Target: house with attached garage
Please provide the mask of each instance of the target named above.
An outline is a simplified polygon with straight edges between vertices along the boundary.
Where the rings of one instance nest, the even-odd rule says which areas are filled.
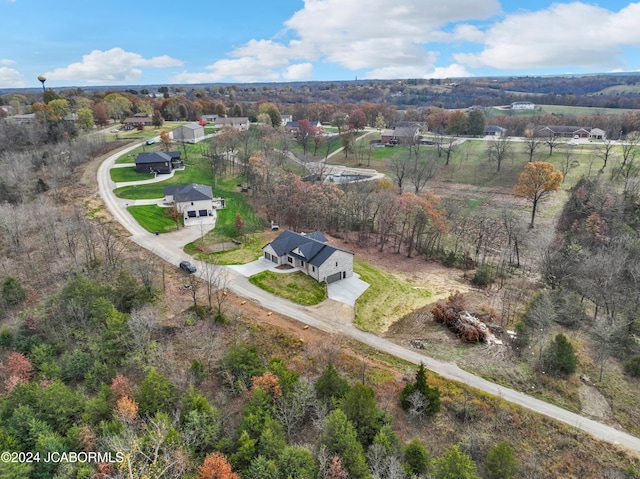
[[[164,196],[163,203],[166,205],[175,205],[178,211],[182,212],[184,220],[213,216],[213,210],[225,208],[225,199],[214,197],[211,186],[192,183],[187,185],[170,186],[164,187]]]
[[[146,153],[147,152],[138,154],[135,160],[136,173],[145,173],[169,174],[176,166],[180,161],[180,156],[179,152],[156,152]]]
[[[266,259],[278,265],[288,265],[299,270],[312,277],[319,282],[330,283],[353,276],[353,253],[341,249],[328,244],[326,237],[318,231],[311,233],[296,233],[288,230],[283,232],[273,241],[262,248]]]

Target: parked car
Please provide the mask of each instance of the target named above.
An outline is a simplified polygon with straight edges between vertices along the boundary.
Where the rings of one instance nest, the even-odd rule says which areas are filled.
[[[194,265],[187,261],[181,261],[179,265],[180,269],[189,274],[195,273],[197,269]]]

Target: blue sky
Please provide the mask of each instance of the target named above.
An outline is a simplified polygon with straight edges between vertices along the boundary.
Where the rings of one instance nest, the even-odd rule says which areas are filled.
[[[226,82],[248,82],[412,78],[434,78],[640,71],[640,3],[612,0],[602,0],[600,4],[583,1],[429,0],[238,0],[230,2],[170,2],[71,0],[0,0],[0,88],[39,87],[38,74],[47,76],[47,87],[103,85],[184,84]]]

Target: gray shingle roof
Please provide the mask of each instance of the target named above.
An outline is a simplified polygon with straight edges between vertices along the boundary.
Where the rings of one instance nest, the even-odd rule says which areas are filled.
[[[153,152],[151,153],[142,153],[138,154],[135,160],[135,164],[141,164],[158,163],[171,161],[171,157],[167,154],[163,152]]]
[[[212,200],[213,195],[211,186],[192,183],[188,185],[170,186],[164,188],[164,195],[172,195],[175,202],[186,202],[191,201]]]
[[[307,262],[315,266],[321,266],[335,251],[345,251],[337,248],[326,243],[327,239],[318,231],[306,234],[301,234],[290,231],[284,231],[274,240],[270,244],[273,249],[278,256],[289,254]],[[298,250],[302,254],[297,254],[294,250]]]

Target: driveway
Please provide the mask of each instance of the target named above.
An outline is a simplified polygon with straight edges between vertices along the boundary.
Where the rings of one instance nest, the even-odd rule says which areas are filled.
[[[328,285],[327,290],[328,298],[348,305],[353,307],[356,301],[364,292],[369,286],[369,284],[359,279],[361,276],[356,273],[351,277],[343,279],[335,282]],[[233,265],[228,268],[247,278],[266,270],[281,274],[291,273],[299,270],[294,268],[288,269],[278,269],[277,265],[263,257],[253,262],[242,265]]]
[[[345,336],[415,364],[424,363],[428,369],[448,379],[460,382],[554,419],[586,432],[599,439],[640,453],[640,439],[627,433],[514,390],[488,381],[459,368],[456,364],[433,359],[416,350],[411,349],[358,329],[350,322],[333,321],[320,309],[302,306],[272,295],[251,284],[245,275],[253,268],[261,268],[259,263],[242,271],[232,268],[227,268],[229,289],[238,295],[254,301],[264,307],[326,332]],[[198,238],[207,231],[204,225],[200,228],[185,228],[174,233],[156,236],[142,229],[126,210],[122,201],[116,198],[112,191],[115,185],[110,179],[109,170],[119,156],[139,146],[135,145],[126,150],[116,153],[103,162],[98,171],[99,193],[108,209],[117,221],[132,234],[130,239],[177,267],[178,263],[184,258],[200,265],[182,251],[183,245]],[[197,275],[202,275],[202,267],[198,267]]]

